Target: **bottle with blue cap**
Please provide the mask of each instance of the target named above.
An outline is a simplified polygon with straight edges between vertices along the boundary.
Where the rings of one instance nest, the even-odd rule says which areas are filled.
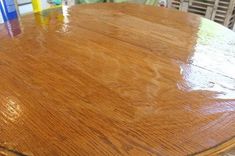
[[[0,20],[5,22],[11,20],[16,19],[18,17],[16,8],[14,0],[0,0],[0,10],[1,14],[0,16]]]
[[[0,24],[3,23],[4,23],[4,22],[1,11],[0,12]]]

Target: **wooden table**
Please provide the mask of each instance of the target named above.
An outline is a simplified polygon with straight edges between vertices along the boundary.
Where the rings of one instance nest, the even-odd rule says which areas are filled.
[[[134,4],[116,4],[105,4],[83,5],[75,6],[63,12],[59,11],[48,13],[23,16],[20,21],[15,20],[11,26],[16,35],[7,32],[7,25],[0,25],[0,155],[8,154],[17,155],[111,155],[159,155],[168,156],[198,154],[204,151],[208,154],[215,153],[212,149],[219,151],[221,145],[227,148],[234,144],[235,124],[235,33],[222,26],[198,16],[166,9]]]

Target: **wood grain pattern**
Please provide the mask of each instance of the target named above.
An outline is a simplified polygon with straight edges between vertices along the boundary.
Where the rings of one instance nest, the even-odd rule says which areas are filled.
[[[217,146],[209,149],[203,152],[197,154],[196,156],[231,156],[235,155],[235,138],[233,138],[231,139],[227,141],[227,140],[221,144],[220,144]]]
[[[23,16],[20,21],[14,21],[15,25],[0,25],[0,150],[14,154],[20,153],[24,155],[166,155],[188,155],[198,153],[215,146],[235,136],[235,34],[228,29],[198,16],[166,9],[134,4],[108,4],[79,5],[66,10]],[[19,33],[9,33],[9,29]]]

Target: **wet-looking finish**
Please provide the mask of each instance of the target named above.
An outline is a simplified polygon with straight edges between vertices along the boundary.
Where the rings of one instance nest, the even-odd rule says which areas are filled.
[[[134,4],[113,4],[108,4],[81,5],[66,9],[26,16],[22,18],[0,26],[0,153],[10,153],[14,155],[152,155],[185,155],[198,153],[217,146],[232,139],[235,133],[235,33],[222,26],[198,16],[166,9]]]

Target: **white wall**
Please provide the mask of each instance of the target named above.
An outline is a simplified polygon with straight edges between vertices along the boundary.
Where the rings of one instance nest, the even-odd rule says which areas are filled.
[[[17,0],[18,4],[30,3],[32,0]]]

